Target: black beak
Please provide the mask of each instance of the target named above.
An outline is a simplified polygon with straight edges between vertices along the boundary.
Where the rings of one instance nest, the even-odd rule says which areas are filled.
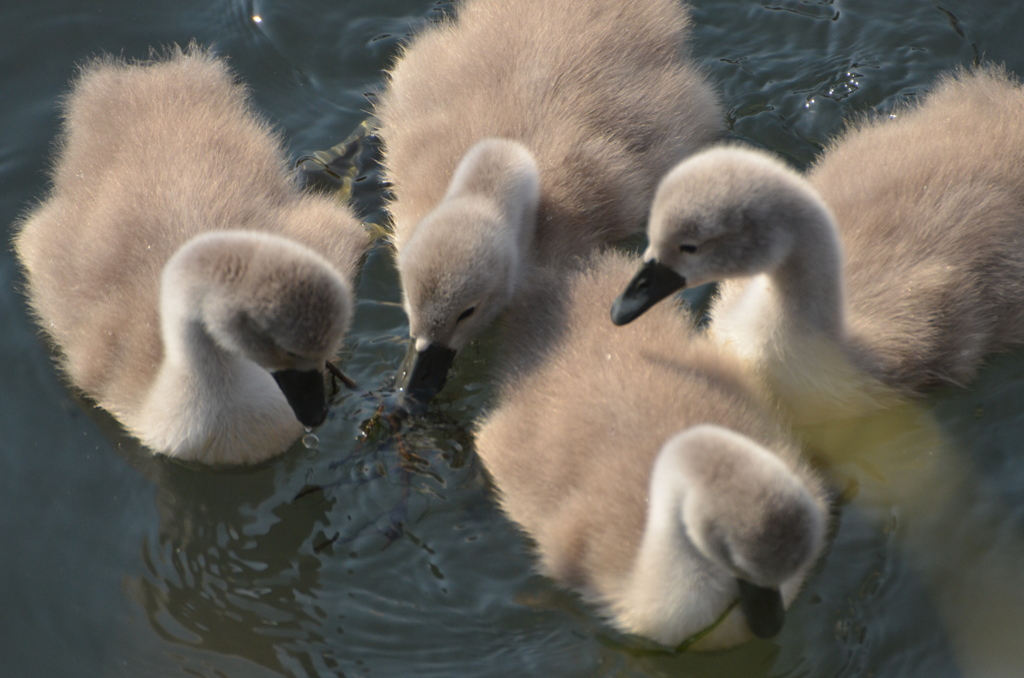
[[[686,287],[686,279],[667,266],[654,261],[649,261],[644,264],[613,304],[611,311],[612,322],[616,325],[621,326],[633,321],[658,302],[679,289]]]
[[[771,638],[778,634],[783,625],[785,613],[781,594],[778,589],[761,587],[741,579],[737,579],[740,595],[740,606],[749,627],[755,636],[762,638]]]
[[[284,370],[271,373],[299,421],[305,426],[310,428],[318,426],[323,423],[327,415],[327,406],[322,373],[318,370],[303,371],[295,370]]]
[[[441,391],[446,383],[448,372],[456,355],[456,350],[430,343],[424,351],[417,351],[414,343],[412,343],[403,365],[412,365],[406,368],[404,376],[400,376],[398,388],[403,392],[403,401],[413,401],[421,405],[427,404],[437,393]]]

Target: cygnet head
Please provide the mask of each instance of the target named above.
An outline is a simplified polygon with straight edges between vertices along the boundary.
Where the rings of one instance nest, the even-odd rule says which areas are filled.
[[[644,265],[615,302],[612,312],[613,322],[618,325],[629,323],[663,298],[680,289],[729,278],[746,277],[773,270],[783,262],[792,250],[798,227],[808,219],[821,219],[828,210],[805,180],[778,160],[764,152],[736,147],[719,147],[695,155],[679,164],[661,180],[652,205],[648,226],[648,246],[643,255]]]
[[[490,139],[475,144],[460,162],[444,199],[420,222],[398,256],[404,306],[408,317],[413,364],[403,385],[405,397],[424,403],[443,388],[450,366],[457,352],[485,329],[509,304],[521,279],[532,239],[539,194],[539,177],[536,163],[527,149],[514,141]]]
[[[702,609],[717,618],[737,600],[746,628],[737,624],[725,628],[711,643],[724,647],[742,642],[750,636],[772,637],[782,629],[785,608],[792,600],[824,548],[828,514],[820,487],[801,478],[779,457],[747,437],[726,428],[707,424],[692,427],[672,437],[663,447],[653,472],[650,506],[651,514],[645,548],[656,548],[655,541],[689,544],[667,558],[665,571],[686,578],[686,573],[703,572],[702,583],[688,582],[696,598],[674,608],[657,609],[673,600],[672,589],[648,591],[653,610],[648,611],[645,635],[673,644],[701,629],[692,629],[692,610]],[[686,537],[670,538],[654,529],[660,511],[664,512],[669,534],[682,530]],[[672,587],[671,579],[661,585]]]
[[[318,426],[327,417],[323,378],[325,364],[339,350],[352,316],[352,294],[349,286],[325,259],[306,247],[285,238],[252,232],[226,231],[197,236],[179,250],[165,268],[162,292],[165,315],[185,317],[229,354],[253,361],[272,373],[300,422],[307,426]],[[193,309],[174,308],[193,300]]]

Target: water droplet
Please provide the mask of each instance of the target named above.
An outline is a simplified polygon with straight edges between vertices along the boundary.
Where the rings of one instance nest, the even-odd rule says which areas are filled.
[[[319,440],[316,434],[312,433],[306,433],[302,438],[302,443],[305,448],[309,450],[314,450],[318,449],[319,444]]]

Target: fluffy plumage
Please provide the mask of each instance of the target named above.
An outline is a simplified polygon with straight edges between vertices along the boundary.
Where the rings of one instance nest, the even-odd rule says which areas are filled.
[[[832,143],[804,178],[765,153],[735,148],[714,149],[682,163],[663,180],[652,207],[646,260],[671,268],[690,285],[726,278],[712,312],[712,333],[746,356],[793,406],[799,419],[813,419],[818,408],[863,410],[902,393],[916,393],[940,383],[964,384],[974,376],[984,356],[1024,340],[1024,134],[1024,90],[1004,69],[990,67],[944,77],[920,103],[898,109],[889,117],[860,120]]]
[[[352,310],[352,281],[368,238],[346,207],[327,197],[302,195],[288,169],[280,137],[253,111],[245,88],[235,82],[224,61],[194,47],[151,63],[128,64],[112,58],[100,58],[84,66],[64,104],[64,130],[55,160],[51,193],[19,225],[14,245],[26,272],[30,307],[60,352],[61,363],[70,380],[155,451],[206,463],[252,463],[279,454],[303,429],[269,371],[320,370],[341,344]]]
[[[622,254],[608,254],[592,259],[580,273],[536,278],[528,295],[510,309],[508,336],[498,368],[502,384],[497,404],[478,429],[477,450],[494,479],[504,510],[537,542],[541,571],[600,606],[618,628],[673,646],[714,623],[740,597],[738,579],[781,592],[786,605],[792,601],[822,550],[827,519],[826,499],[820,481],[801,461],[798,449],[764,403],[757,383],[728,351],[693,330],[691,317],[668,303],[653,310],[648,321],[620,330],[607,322],[606,300],[627,281],[633,262]],[[695,647],[703,650],[737,644],[751,636],[747,615],[738,608]],[[554,283],[565,293],[553,298],[545,289]]]
[[[377,106],[386,172],[395,196],[388,206],[412,337],[422,351],[428,343],[458,350],[503,310],[535,261],[581,254],[639,232],[657,181],[674,163],[721,135],[724,128],[722,110],[716,96],[688,55],[689,18],[687,9],[674,0],[466,0],[457,5],[457,17],[424,29],[405,49],[389,73],[388,86]],[[489,175],[487,182],[467,181],[480,174]]]

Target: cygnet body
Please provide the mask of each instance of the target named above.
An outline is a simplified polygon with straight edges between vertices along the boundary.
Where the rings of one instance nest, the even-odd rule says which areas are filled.
[[[644,268],[616,303],[612,319],[626,323],[676,288],[725,279],[711,312],[711,333],[760,369],[802,422],[845,411],[862,412],[941,383],[965,384],[974,376],[984,356],[1024,340],[1024,160],[1024,91],[1003,69],[990,67],[947,76],[918,104],[897,109],[891,116],[858,122],[832,143],[804,178],[766,153],[734,147],[712,149],[677,166],[661,183],[651,211]]]
[[[388,86],[377,106],[387,179],[395,196],[388,206],[413,347],[420,357],[405,387],[427,401],[441,387],[455,353],[499,316],[536,263],[581,254],[639,232],[657,181],[674,163],[722,135],[724,115],[716,96],[688,55],[690,21],[687,8],[674,0],[467,0],[457,4],[456,17],[425,29],[405,49],[389,73]]]
[[[607,322],[606,299],[627,282],[634,264],[626,255],[607,253],[591,259],[581,272],[557,276],[566,295],[556,304],[542,288],[547,280],[509,310],[507,338],[498,368],[502,384],[496,406],[478,429],[477,450],[494,481],[503,508],[536,542],[541,571],[599,606],[617,628],[672,646],[707,632],[693,647],[700,650],[726,647],[779,631],[784,607],[792,602],[824,548],[829,509],[821,483],[800,458],[799,450],[763,402],[758,383],[727,350],[694,331],[691,316],[668,303],[652,311],[650,321],[620,330]]]
[[[309,426],[320,424],[326,414],[323,378],[324,362],[335,355],[351,320],[353,279],[368,238],[346,207],[327,197],[301,194],[288,168],[280,138],[252,110],[245,87],[236,83],[225,62],[194,46],[150,63],[129,64],[112,58],[97,59],[84,66],[64,104],[64,131],[54,164],[51,193],[20,223],[14,244],[26,274],[30,307],[58,350],[62,367],[74,384],[114,416],[149,448],[181,459],[213,464],[257,463],[282,452]]]

